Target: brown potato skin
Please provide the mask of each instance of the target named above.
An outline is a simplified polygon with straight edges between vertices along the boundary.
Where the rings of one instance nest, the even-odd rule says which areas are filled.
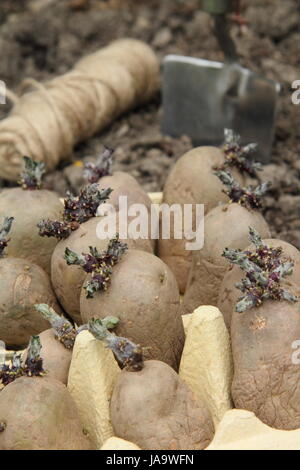
[[[212,305],[217,306],[220,287],[224,276],[228,267],[228,261],[221,255],[226,247],[244,249],[249,243],[249,227],[253,227],[264,237],[270,237],[268,225],[262,215],[256,211],[250,211],[238,204],[233,203],[217,207],[213,209],[205,216],[204,223],[204,244],[203,249],[193,252],[192,266],[190,272],[186,291],[183,299],[182,308],[182,314],[192,313],[195,309],[201,305]]]
[[[129,250],[123,257],[121,261],[113,267],[113,273],[111,279],[111,283],[106,291],[96,293],[94,298],[86,298],[86,290],[82,288],[80,300],[80,306],[83,323],[87,323],[92,317],[102,318],[108,315],[116,316],[121,320],[115,331],[118,336],[124,336],[143,347],[148,348],[145,352],[145,359],[157,359],[165,362],[178,371],[178,369],[184,342],[184,333],[182,321],[179,311],[179,292],[175,277],[168,267],[155,255],[136,250]]]
[[[148,195],[143,189],[135,178],[131,175],[127,173],[121,171],[117,171],[112,174],[114,175],[107,176],[100,178],[98,184],[101,189],[106,189],[111,188],[113,190],[107,202],[115,207],[118,212],[120,210],[119,201],[119,196],[127,196],[127,204],[128,208],[134,204],[142,204],[146,207],[149,214],[151,214],[151,200]],[[149,241],[154,249],[157,240],[151,240],[151,237],[149,235]]]
[[[218,300],[218,309],[222,312],[226,326],[230,331],[231,318],[234,307],[237,302],[238,298],[242,295],[241,291],[236,288],[235,284],[240,282],[244,275],[238,266],[231,265],[227,270],[225,275],[221,284]],[[293,274],[285,279],[288,281],[297,280],[298,275],[297,271],[300,264],[300,252],[292,245],[284,241],[276,239],[265,239],[264,243],[275,248],[278,247],[282,247],[284,251],[285,256],[289,257],[295,261],[296,265],[294,268]],[[246,248],[246,250],[253,251],[254,247],[251,245]]]
[[[66,247],[80,254],[89,252],[89,246],[95,247],[100,251],[107,249],[108,240],[102,240],[98,238],[96,233],[97,225],[101,219],[100,217],[95,217],[84,223],[66,239],[59,242],[56,246],[51,259],[51,278],[53,287],[56,295],[64,309],[78,325],[82,324],[79,301],[80,297],[80,293],[86,274],[80,266],[68,266],[64,258],[65,251]],[[134,248],[145,249],[152,253],[152,248],[148,240],[141,240],[121,239],[126,242],[130,248]]]
[[[10,235],[10,241],[6,250],[6,255],[17,258],[23,258],[42,267],[50,275],[50,266],[52,253],[57,243],[57,238],[40,237],[37,225],[42,219],[61,220],[63,207],[58,195],[54,192],[46,190],[24,190],[21,188],[7,188],[2,191],[0,195],[0,222],[6,216],[14,217]]]
[[[108,201],[111,204],[119,211],[119,196],[127,196],[128,200],[128,206],[138,203],[140,204],[144,204],[150,212],[151,206],[151,201],[147,193],[143,189],[138,182],[133,176],[128,173],[120,171],[116,171],[111,175],[102,177],[98,182],[101,189],[106,189],[110,188],[113,189]]]
[[[91,450],[91,445],[88,439],[84,434],[79,418],[75,404],[65,385],[59,381],[46,377],[21,377],[7,386],[1,391],[0,402],[0,422],[6,422],[6,429],[0,433],[0,450]]]
[[[143,450],[200,450],[208,446],[213,437],[214,429],[213,422],[204,404],[196,400],[193,394],[172,368],[163,362],[151,360],[145,362],[144,368],[138,372],[130,372],[123,370],[117,380],[113,393],[111,403],[111,419],[114,430],[116,436],[134,442]]]
[[[47,377],[55,379],[67,385],[68,377],[69,370],[72,357],[72,350],[65,348],[63,344],[56,339],[52,328],[44,331],[39,335],[42,347],[43,366],[47,373]],[[27,350],[26,350],[23,357],[24,361],[26,360],[27,356]]]
[[[54,294],[47,274],[38,266],[23,259],[11,258],[4,258],[0,260],[0,290],[1,294],[0,307],[0,340],[4,341],[7,347],[18,349],[27,346],[29,340],[31,335],[38,334],[49,328],[49,324],[35,308],[34,305],[38,303],[46,303],[53,308],[58,313],[62,313]]]
[[[216,147],[208,146],[203,146],[192,149],[183,155],[176,163],[172,169],[166,181],[163,193],[163,202],[171,205],[175,203],[184,204],[204,204],[204,213],[207,213],[221,202],[228,203],[228,196],[223,193],[224,186],[213,172],[215,167],[220,167],[224,162],[224,154],[222,150]],[[171,269],[174,273],[179,286],[180,292],[184,294],[188,278],[189,271],[192,261],[192,252],[184,249],[185,240],[172,239],[166,240],[160,239],[158,244],[159,256]],[[238,171],[233,169],[232,174],[237,181],[244,184],[244,179]]]
[[[292,364],[292,343],[300,338],[300,303],[293,304],[286,302],[267,301],[261,307],[247,311],[243,315],[233,311],[231,326],[231,336],[234,364],[234,376],[232,386],[232,397],[236,408],[246,409],[253,412],[261,421],[274,428],[289,430],[300,428],[300,371],[299,364]],[[259,329],[257,318],[263,320],[267,325],[263,328]],[[258,329],[253,329],[255,324]]]

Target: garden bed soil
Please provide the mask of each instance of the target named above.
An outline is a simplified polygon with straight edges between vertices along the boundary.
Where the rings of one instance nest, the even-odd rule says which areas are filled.
[[[30,0],[2,0],[0,11],[0,79],[5,81],[10,89],[15,90],[24,78],[31,77],[37,80],[45,80],[66,72],[83,55],[97,50],[116,38],[128,36],[144,40],[154,48],[160,59],[170,52],[211,59],[224,60],[212,32],[212,24],[208,15],[199,10],[199,0],[139,0]],[[264,175],[274,183],[266,200],[265,215],[272,229],[272,235],[283,239],[300,248],[300,107],[291,103],[291,83],[300,77],[300,6],[297,0],[244,0],[242,14],[247,23],[241,30],[235,23],[232,30],[243,65],[268,77],[279,81],[282,85],[276,128],[276,133],[271,163],[264,168]],[[120,118],[106,131],[83,143],[75,150],[72,159],[75,164],[65,164],[46,178],[48,187],[56,190],[63,196],[67,188],[75,192],[81,183],[81,160],[99,154],[104,143],[116,149],[116,169],[128,171],[139,180],[148,192],[161,191],[170,168],[179,157],[192,146],[188,138],[174,139],[162,135],[160,129],[162,110],[159,95],[151,103]],[[0,107],[0,117],[4,117],[9,110],[9,105]]]

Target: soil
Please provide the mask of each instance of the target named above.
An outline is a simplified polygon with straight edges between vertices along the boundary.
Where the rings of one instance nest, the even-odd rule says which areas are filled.
[[[200,11],[198,0],[57,0],[1,0],[0,17],[0,79],[5,81],[10,89],[15,90],[24,78],[32,77],[38,80],[46,80],[69,70],[80,56],[94,51],[116,38],[127,36],[141,39],[153,46],[161,60],[167,53],[176,53],[211,59],[224,60],[213,35],[211,20],[208,15]],[[237,44],[242,64],[282,84],[276,127],[276,133],[271,163],[265,166],[262,176],[274,183],[266,199],[265,215],[272,229],[273,235],[292,243],[300,249],[300,105],[293,105],[291,83],[300,77],[300,6],[297,0],[242,0],[242,15],[247,23],[241,27],[235,22],[232,27],[232,34]],[[174,139],[162,135],[160,131],[161,111],[160,95],[151,103],[121,118],[103,133],[82,144],[74,151],[73,160],[74,164],[62,167],[47,176],[47,186],[56,190],[63,196],[67,188],[75,192],[81,180],[80,160],[97,155],[105,144],[116,149],[116,168],[128,171],[139,180],[147,191],[160,191],[171,166],[192,145],[188,138]],[[1,106],[0,117],[4,117],[10,106]]]

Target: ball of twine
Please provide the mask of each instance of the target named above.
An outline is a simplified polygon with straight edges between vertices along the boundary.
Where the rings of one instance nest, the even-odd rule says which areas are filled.
[[[44,161],[48,170],[54,169],[59,162],[70,157],[75,145],[100,131],[111,123],[116,117],[151,98],[159,90],[159,64],[154,52],[146,43],[132,39],[121,39],[98,51],[81,59],[71,71],[44,84],[39,83],[31,79],[26,80],[22,83],[20,96],[14,98],[14,105],[10,115],[0,122],[0,177],[14,181],[18,179],[22,166],[22,158],[25,154],[38,161]]]

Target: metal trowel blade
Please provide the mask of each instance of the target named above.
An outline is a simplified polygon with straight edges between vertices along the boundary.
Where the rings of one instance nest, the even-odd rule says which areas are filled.
[[[174,137],[188,135],[192,140],[194,145],[220,145],[223,141],[225,128],[232,129],[241,136],[242,145],[254,142],[258,144],[258,151],[256,158],[263,162],[269,162],[274,133],[274,127],[278,94],[280,90],[280,85],[272,80],[263,78],[236,63],[227,64],[195,58],[173,55],[169,55],[164,59],[163,74],[163,132]]]

